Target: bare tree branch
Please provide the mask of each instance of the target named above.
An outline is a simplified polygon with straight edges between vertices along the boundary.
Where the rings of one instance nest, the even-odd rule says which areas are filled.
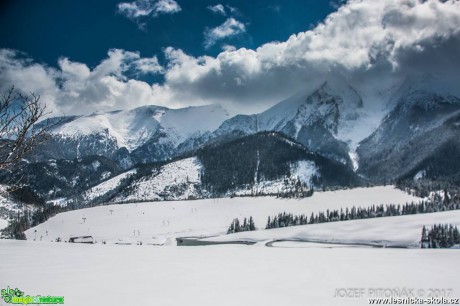
[[[0,96],[0,170],[9,168],[15,164],[38,145],[46,141],[48,137],[46,133],[50,126],[49,122],[45,122],[37,127],[37,123],[47,115],[46,109],[45,105],[40,104],[40,96],[33,93],[26,95],[16,92],[13,87],[5,94]]]

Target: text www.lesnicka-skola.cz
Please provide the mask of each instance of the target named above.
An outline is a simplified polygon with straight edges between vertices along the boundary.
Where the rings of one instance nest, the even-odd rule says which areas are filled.
[[[460,299],[456,298],[442,298],[444,297],[436,298],[431,297],[429,298],[418,298],[414,297],[410,298],[396,298],[391,297],[387,298],[369,298],[367,302],[371,305],[460,305]]]

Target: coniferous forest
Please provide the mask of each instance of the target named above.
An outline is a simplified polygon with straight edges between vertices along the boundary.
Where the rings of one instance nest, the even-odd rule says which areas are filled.
[[[274,180],[291,176],[291,163],[302,160],[313,161],[319,168],[322,175],[314,178],[314,184],[318,187],[354,187],[360,185],[360,178],[351,170],[340,163],[310,152],[302,145],[283,134],[275,132],[261,132],[256,134],[242,137],[228,142],[211,145],[202,148],[197,151],[197,155],[202,163],[204,168],[201,174],[201,179],[204,188],[210,191],[215,195],[222,195],[241,186],[253,184],[265,180]]]
[[[453,195],[447,195],[434,194],[432,200],[428,201],[423,201],[419,203],[408,203],[404,205],[397,205],[393,204],[383,205],[374,205],[367,208],[357,207],[352,207],[351,209],[329,210],[315,214],[312,213],[310,217],[303,215],[295,215],[284,212],[272,217],[268,217],[266,229],[276,228],[300,225],[313,224],[341,221],[366,219],[373,218],[419,214],[456,210],[460,209],[460,198],[459,194]]]
[[[440,224],[438,225],[433,225],[429,230],[424,226],[422,230],[421,243],[421,248],[450,248],[456,245],[460,245],[460,233],[457,227],[450,224],[446,224],[442,225]]]

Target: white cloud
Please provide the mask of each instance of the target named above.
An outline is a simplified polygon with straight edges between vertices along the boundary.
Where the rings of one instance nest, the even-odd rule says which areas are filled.
[[[55,82],[55,80],[59,74],[56,70],[33,62],[29,59],[21,57],[22,54],[16,51],[8,49],[0,49],[0,92],[4,93],[5,91],[13,86],[17,89],[22,91],[27,94],[32,92],[41,96],[42,100],[47,100],[47,110],[54,110],[56,107],[56,96],[59,92],[59,89]]]
[[[157,57],[154,57],[150,58],[145,58],[139,59],[136,61],[134,63],[135,68],[139,73],[144,74],[149,74],[147,73],[154,74],[161,73],[164,71],[162,66],[159,63]]]
[[[235,46],[227,44],[225,44],[222,46],[222,50],[227,51],[234,51],[238,49]]]
[[[459,94],[460,70],[460,1],[416,0],[351,0],[328,17],[314,29],[292,35],[287,41],[267,43],[254,50],[226,47],[218,56],[191,56],[179,49],[165,48],[167,66],[161,67],[155,57],[149,59],[141,58],[138,53],[121,50],[110,50],[106,59],[92,69],[83,63],[77,63],[65,58],[60,59],[58,70],[35,63],[12,50],[0,50],[0,85],[14,84],[19,88],[45,95],[54,103],[55,108],[68,114],[120,108],[128,108],[145,104],[155,104],[173,107],[214,103],[220,103],[232,110],[243,112],[259,111],[301,90],[313,88],[332,76],[343,78],[361,92],[371,91],[375,92],[387,90],[389,84],[407,77],[431,74],[443,77],[450,82],[453,93]],[[132,73],[164,73],[165,83],[150,85],[144,82],[127,78]],[[225,27],[220,27],[211,34],[213,43],[235,33]]]
[[[113,49],[108,51],[108,58],[104,60],[98,65],[94,69],[90,70],[85,64],[73,62],[66,58],[59,59],[59,67],[63,77],[60,83],[61,88],[63,89],[60,93],[60,105],[61,111],[70,112],[78,111],[81,104],[85,105],[90,108],[104,108],[108,109],[125,108],[127,103],[132,106],[136,106],[153,103],[152,88],[147,83],[127,78],[126,75],[129,71],[142,74],[153,73],[153,74],[160,73],[164,70],[159,64],[156,57],[148,58],[141,58],[139,53],[117,49]]]
[[[151,16],[156,17],[161,14],[172,14],[181,11],[181,8],[177,2],[173,0],[137,0],[133,2],[123,2],[118,4],[117,7],[119,13],[132,20],[137,22],[140,28],[144,28],[145,24],[142,20],[144,17]]]
[[[175,57],[172,65],[166,73],[166,82],[177,97],[187,94],[204,100],[219,101],[245,109],[256,106],[269,105],[298,91],[313,86],[333,75],[343,76],[348,82],[364,91],[372,87],[373,91],[385,90],[391,81],[401,80],[408,76],[428,73],[459,80],[460,59],[457,55],[460,50],[460,2],[452,0],[448,1],[428,0],[424,1],[412,0],[388,0],[384,1],[360,0],[351,0],[314,29],[292,35],[287,41],[267,43],[254,50],[240,49],[236,50],[226,49],[215,58],[182,56]],[[225,25],[209,33],[208,45],[234,32]],[[170,53],[181,54],[179,50]]]
[[[206,7],[214,13],[219,14],[225,16],[226,16],[226,14],[224,6],[221,4],[217,4],[213,6],[210,6]]]
[[[244,24],[240,22],[233,18],[228,18],[224,23],[219,26],[205,31],[205,47],[210,47],[216,43],[216,41],[231,37],[233,37],[246,32],[246,28]]]
[[[116,49],[108,50],[108,57],[91,70],[86,64],[72,61],[67,58],[60,58],[58,62],[58,69],[48,67],[40,64],[34,63],[29,59],[23,57],[18,52],[2,49],[0,53],[0,82],[2,91],[13,85],[26,93],[33,92],[41,95],[44,103],[53,111],[53,115],[64,114],[77,114],[86,113],[97,110],[110,110],[156,103],[161,105],[164,101],[155,92],[162,94],[161,90],[144,82],[127,78],[126,74],[153,74],[162,73],[163,69],[159,64],[156,57],[148,58],[142,58],[139,53]]]
[[[169,14],[176,13],[182,10],[181,9],[181,8],[176,1],[172,0],[160,0],[154,4],[153,9],[156,15],[161,14]]]
[[[120,13],[127,17],[127,18],[134,19],[141,17],[147,16],[152,12],[152,8],[149,6],[144,6],[144,3],[148,4],[150,2],[144,1],[134,1],[136,2],[126,3],[119,3],[117,6],[119,14]]]

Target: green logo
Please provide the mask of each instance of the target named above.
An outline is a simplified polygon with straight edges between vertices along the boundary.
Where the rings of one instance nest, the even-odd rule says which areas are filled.
[[[1,295],[3,299],[6,303],[27,305],[25,304],[64,304],[64,297],[62,296],[32,296],[29,295],[25,296],[24,293],[17,288],[11,290],[8,286],[7,289],[1,289]]]

